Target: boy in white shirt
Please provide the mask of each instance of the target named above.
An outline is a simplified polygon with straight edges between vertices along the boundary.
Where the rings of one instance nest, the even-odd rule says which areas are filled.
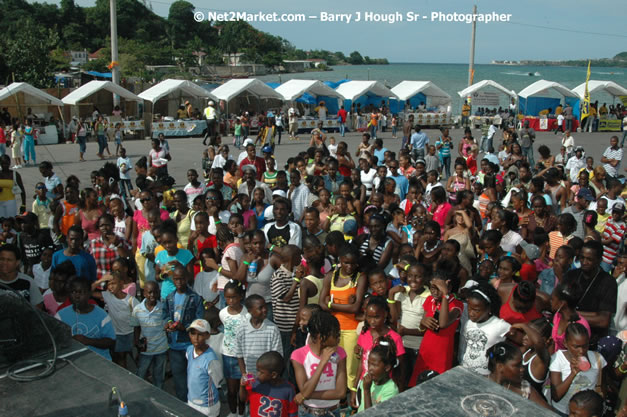
[[[126,150],[124,147],[120,147],[119,152],[119,156],[116,164],[119,170],[120,181],[119,182],[119,190],[122,197],[125,198],[127,197],[126,191],[128,190],[128,196],[130,197],[131,193],[130,193],[133,188],[129,173],[132,168],[131,162],[130,158],[126,156]]]

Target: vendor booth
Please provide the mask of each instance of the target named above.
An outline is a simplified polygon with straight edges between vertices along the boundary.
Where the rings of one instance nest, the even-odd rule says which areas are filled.
[[[35,130],[35,136],[37,144],[54,144],[58,143],[59,137],[57,126],[49,122],[53,116],[62,116],[60,109],[64,104],[61,100],[24,82],[15,82],[0,90],[0,108],[7,107],[13,118],[17,118],[23,121],[27,117],[32,119]],[[27,113],[30,108],[31,114]]]
[[[502,108],[507,109],[512,99],[516,100],[517,96],[516,91],[509,90],[500,84],[492,80],[482,80],[457,93],[463,99],[470,98],[469,103],[472,108],[470,119],[471,125],[477,128],[484,124],[486,120],[493,124],[495,121],[498,126],[502,121],[501,115],[496,114],[496,108]],[[474,113],[480,108],[489,109],[495,109],[494,115],[488,116]]]
[[[235,115],[237,116],[244,112],[248,112],[252,115],[250,125],[250,133],[258,130],[258,122],[254,114],[259,113],[269,108],[280,108],[283,101],[283,96],[263,82],[257,79],[232,79],[210,92],[216,99],[220,100],[220,110],[226,114],[229,120],[229,124],[232,129]]]
[[[611,96],[614,102],[621,96],[627,96],[627,89],[612,81],[590,80],[588,82],[588,90],[591,98],[591,102],[596,101],[592,98],[594,93],[605,93]],[[615,120],[599,117],[598,124],[598,131],[621,131],[622,127],[622,120]],[[575,93],[583,100],[584,98],[586,84],[583,83],[571,90]],[[584,129],[586,126],[584,122]]]
[[[346,110],[351,112],[352,119],[348,127],[354,130],[362,130],[366,128],[369,119],[366,115],[356,116],[351,110],[352,104],[363,109],[371,105],[378,109],[383,104],[389,107],[389,99],[399,99],[393,92],[382,83],[378,81],[348,81],[340,84],[336,90],[344,99],[344,106]]]
[[[544,80],[540,80],[521,90],[518,94],[518,106],[519,112],[523,115],[522,122],[528,121],[531,128],[538,131],[553,130],[557,125],[557,120],[552,112],[560,105],[571,104],[573,111],[573,118],[572,129],[576,130],[579,125],[578,121],[580,113],[580,99],[578,95],[571,90],[556,82]],[[540,116],[540,113],[548,110],[551,109],[546,116]]]
[[[195,120],[191,118],[180,119],[176,117],[178,110],[188,99],[193,108],[203,109],[207,104],[207,99],[216,99],[207,90],[187,80],[167,79],[142,92],[139,97],[150,103],[145,110],[145,121],[151,123],[151,137],[157,137],[161,132],[166,136],[199,136],[206,128],[206,120]],[[156,119],[157,113],[163,116]]]
[[[282,95],[284,100],[292,107],[298,107],[298,103],[311,109],[315,108],[323,100],[328,111],[326,120],[323,120],[323,128],[327,130],[334,130],[339,129],[339,122],[335,116],[340,108],[338,102],[343,98],[337,91],[318,80],[304,80],[292,79],[274,89]],[[319,119],[316,117],[306,116],[299,112],[303,116],[298,118],[297,122],[299,130],[311,130],[317,126]],[[315,114],[312,110],[309,114]]]
[[[108,123],[107,134],[111,138],[116,123],[122,123],[125,134],[136,135],[142,137],[145,129],[145,122],[134,116],[129,116],[138,114],[138,108],[139,104],[143,104],[143,99],[133,93],[114,83],[109,81],[98,81],[94,80],[87,83],[73,91],[61,100],[67,105],[72,105],[72,115],[82,117],[87,121],[93,121],[92,116],[94,108],[98,108],[100,114],[110,116],[104,116]],[[114,109],[113,100],[113,94],[120,96],[120,107],[125,117],[111,115]],[[130,105],[134,102],[137,105]]]
[[[417,125],[439,127],[444,126],[448,126],[452,124],[451,113],[451,96],[436,85],[429,81],[403,81],[391,89],[391,90],[399,99],[390,99],[390,111],[393,113],[400,113],[402,119],[407,119],[410,115],[414,114],[414,121]]]

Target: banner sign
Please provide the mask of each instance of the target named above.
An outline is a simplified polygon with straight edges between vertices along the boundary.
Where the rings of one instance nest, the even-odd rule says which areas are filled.
[[[621,131],[622,121],[620,120],[600,119],[598,122],[598,131]]]
[[[499,93],[493,92],[479,91],[472,94],[471,102],[473,107],[485,106],[498,107],[500,102],[500,97]]]

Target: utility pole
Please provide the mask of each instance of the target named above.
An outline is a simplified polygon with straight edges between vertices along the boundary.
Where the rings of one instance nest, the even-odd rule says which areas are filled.
[[[112,63],[118,63],[118,50],[117,27],[117,15],[116,0],[110,0],[110,19],[111,47],[111,59]],[[120,77],[118,65],[114,64],[111,69],[112,73],[112,82],[117,85],[121,84],[120,83]],[[113,101],[114,107],[120,104],[120,98],[117,94],[113,94]]]
[[[474,5],[473,10],[473,17],[471,37],[470,50],[469,67],[468,82],[468,86],[472,85],[474,76],[474,65],[475,47],[476,25],[476,19],[474,18],[477,14],[477,7],[478,6]]]

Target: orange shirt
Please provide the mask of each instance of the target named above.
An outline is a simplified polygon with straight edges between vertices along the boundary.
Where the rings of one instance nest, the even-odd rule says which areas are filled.
[[[340,287],[335,286],[334,279],[331,280],[330,296],[332,296],[333,303],[340,304],[349,304],[349,300],[351,296],[356,296],[358,277],[355,281],[351,280],[347,285]],[[336,312],[335,311],[331,313],[338,319],[341,330],[356,330],[359,323],[356,319],[354,313]]]

